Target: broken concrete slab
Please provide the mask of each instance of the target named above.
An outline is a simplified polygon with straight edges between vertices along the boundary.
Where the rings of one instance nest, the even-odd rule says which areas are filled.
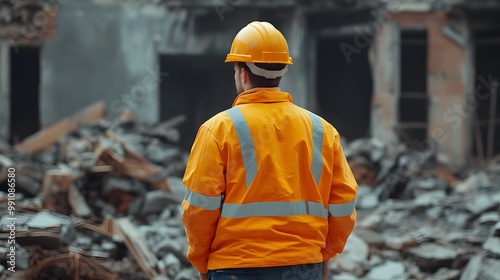
[[[478,275],[481,268],[481,263],[483,259],[483,254],[477,254],[471,258],[465,267],[464,270],[460,276],[460,280],[476,280]]]
[[[113,190],[121,190],[125,192],[141,195],[145,194],[147,191],[146,186],[141,182],[127,178],[119,177],[113,177],[109,176],[104,178],[102,185],[103,189],[102,188],[103,193],[111,192]]]
[[[165,269],[167,275],[171,277],[175,277],[180,271],[182,266],[178,258],[174,255],[170,253],[168,254],[167,254],[160,260],[161,264]]]
[[[458,255],[457,251],[451,247],[435,243],[428,243],[415,248],[410,249],[408,252],[409,256],[416,262],[419,267],[425,270],[435,271],[436,270],[443,267],[450,267],[455,259]]]
[[[433,275],[428,279],[431,280],[456,280],[460,276],[461,272],[460,270],[455,269],[441,268]]]
[[[360,185],[358,188],[358,195],[356,205],[357,209],[372,209],[378,206],[379,205],[379,201],[378,194],[374,192],[374,188],[366,185]]]
[[[50,214],[52,213],[47,212],[43,211],[45,212],[41,212],[34,215],[27,224],[28,227],[33,228],[42,229],[47,228],[58,227],[58,228],[71,223],[71,219],[70,221],[69,218],[65,218],[60,215],[55,216],[57,215],[54,213]]]
[[[408,248],[416,247],[419,244],[417,239],[415,237],[409,236],[387,236],[386,238],[385,236],[386,242],[386,246],[391,249],[396,250],[402,250]]]
[[[151,142],[146,149],[146,158],[153,163],[162,165],[169,162],[173,161],[177,157],[181,156],[182,153],[178,147],[173,146],[160,145],[158,140]]]
[[[1,154],[0,155],[0,167],[3,167],[3,169],[6,169],[14,166],[15,162],[8,157]]]
[[[466,224],[470,218],[470,214],[460,211],[454,211],[450,210],[452,211],[447,211],[443,214],[446,220],[450,227],[459,229],[460,228],[464,228]]]
[[[500,257],[500,237],[491,236],[485,241],[482,247],[485,250],[491,253],[495,254]]]
[[[491,232],[490,236],[493,236],[500,237],[500,222],[498,222],[491,228]]]
[[[498,280],[500,275],[500,259],[486,259],[482,264],[480,273],[479,274],[478,280]]]
[[[487,194],[481,194],[477,196],[473,199],[474,200],[468,202],[466,206],[466,209],[470,211],[471,213],[476,214],[480,214],[488,210],[490,210],[497,206],[498,204],[499,203],[494,200],[493,200],[491,195]]]
[[[347,241],[344,251],[332,260],[332,263],[335,264],[343,271],[351,273],[357,276],[360,276],[364,274],[363,263],[368,259],[369,248],[367,243],[355,234],[351,234]]]
[[[138,200],[133,203],[138,205],[133,207],[132,211],[138,211],[135,213],[131,213],[139,216],[144,217],[150,214],[158,214],[160,213],[171,204],[180,204],[182,200],[179,199],[176,195],[166,191],[162,190],[156,190],[147,192],[145,196]]]
[[[371,230],[358,228],[354,230],[354,233],[359,237],[365,241],[368,245],[373,246],[377,246],[381,247],[385,245],[386,241],[384,236],[381,234]]]
[[[366,277],[366,279],[371,280],[405,280],[407,279],[405,271],[405,267],[402,262],[388,261],[383,264],[379,266],[372,268]]]
[[[442,201],[447,197],[446,192],[443,190],[434,190],[436,191],[431,191],[423,193],[415,198],[414,202],[415,206],[421,207],[428,206],[433,206],[440,205]]]
[[[470,175],[466,180],[455,185],[454,189],[456,192],[463,193],[470,193],[479,188],[482,186],[489,185],[490,182],[487,174],[486,173],[481,171],[475,174]]]
[[[491,223],[496,223],[500,221],[500,213],[496,212],[488,212],[481,214],[481,216],[479,218],[479,222],[480,224]]]

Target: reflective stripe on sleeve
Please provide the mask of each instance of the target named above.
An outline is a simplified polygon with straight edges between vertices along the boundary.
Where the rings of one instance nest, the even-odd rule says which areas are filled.
[[[318,186],[322,171],[323,167],[323,162],[322,151],[324,132],[322,124],[320,117],[310,112],[309,112],[312,124],[313,151],[312,168],[312,173],[317,186]]]
[[[307,215],[326,218],[329,212],[324,207],[322,203],[307,201],[296,201],[294,202],[256,202],[245,204],[240,204],[224,203],[222,208],[221,217],[230,218],[236,218],[257,217],[268,216],[273,217],[280,216],[284,216]]]
[[[248,125],[242,113],[239,108],[233,106],[233,108],[226,110],[232,121],[236,131],[239,141],[243,158],[243,161],[246,173],[246,183],[247,189],[251,184],[256,176],[257,170],[257,166],[256,155],[253,142]]]
[[[184,200],[185,199],[190,205],[202,208],[208,210],[215,210],[221,207],[222,196],[215,197],[202,195],[192,191],[186,188],[185,196]]]
[[[328,209],[331,216],[336,217],[341,217],[350,216],[353,212],[355,208],[356,200],[350,202],[341,204],[329,204],[329,209]]]

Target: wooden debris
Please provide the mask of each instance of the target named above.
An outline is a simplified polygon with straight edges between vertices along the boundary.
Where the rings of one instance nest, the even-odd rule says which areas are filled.
[[[76,216],[85,217],[90,216],[92,212],[85,200],[85,199],[77,188],[74,184],[69,185],[68,196],[68,201],[73,211],[73,212]]]
[[[73,175],[69,171],[57,169],[47,171],[44,178],[40,195],[43,201],[43,207],[47,209],[62,213],[68,213],[69,207],[67,200],[67,194],[69,187],[71,184]]]
[[[116,220],[120,233],[127,247],[134,257],[134,258],[138,264],[147,276],[151,279],[159,275],[165,274],[157,267],[158,261],[156,257],[144,243],[143,243],[141,238],[135,227],[128,218],[121,218]]]
[[[58,139],[66,134],[76,131],[79,125],[92,123],[106,118],[106,107],[104,101],[100,101],[84,109],[73,116],[64,119],[42,130],[27,138],[19,144],[15,146],[17,150],[26,154],[32,154],[46,150],[51,146],[56,143]]]
[[[25,279],[29,280],[60,279],[106,279],[113,280],[118,278],[109,270],[100,265],[97,261],[91,258],[83,256],[77,253],[69,252],[68,253],[58,254],[39,261],[35,266],[29,268],[25,273]]]

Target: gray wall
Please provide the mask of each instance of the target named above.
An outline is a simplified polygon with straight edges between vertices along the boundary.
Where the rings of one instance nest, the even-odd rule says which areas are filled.
[[[61,6],[57,21],[57,32],[55,38],[46,40],[41,55],[42,78],[41,87],[41,119],[42,125],[50,124],[102,98],[107,103],[110,117],[114,118],[123,108],[128,107],[136,112],[142,122],[155,122],[158,116],[157,95],[158,84],[154,72],[157,72],[157,59],[154,47],[154,37],[159,28],[165,21],[165,15],[163,11],[149,6],[97,5],[89,1],[71,1]]]
[[[42,126],[52,123],[98,100],[106,100],[109,118],[114,119],[123,109],[130,108],[135,112],[140,122],[153,123],[159,121],[159,84],[161,80],[168,79],[168,75],[159,75],[159,54],[226,54],[237,31],[254,19],[267,19],[257,10],[251,11],[236,7],[223,13],[215,8],[203,11],[169,10],[152,5],[124,4],[111,3],[106,4],[83,1],[69,1],[61,6],[58,16],[56,36],[45,41],[41,56],[42,61],[41,82],[41,120]],[[296,104],[306,107],[306,88],[304,37],[305,32],[302,15],[296,12],[278,23],[288,40],[294,62],[282,83],[282,89],[291,92]]]

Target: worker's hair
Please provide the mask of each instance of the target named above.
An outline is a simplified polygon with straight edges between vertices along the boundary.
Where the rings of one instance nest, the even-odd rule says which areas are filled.
[[[249,74],[249,79],[251,84],[255,87],[278,87],[280,83],[282,77],[280,77],[273,79],[268,79],[264,77],[258,76],[252,73],[248,66],[244,63],[240,62],[236,62],[238,67],[241,69],[241,68],[245,68],[245,69]],[[281,70],[285,68],[287,66],[284,64],[258,63],[255,63],[256,66],[267,70]]]

